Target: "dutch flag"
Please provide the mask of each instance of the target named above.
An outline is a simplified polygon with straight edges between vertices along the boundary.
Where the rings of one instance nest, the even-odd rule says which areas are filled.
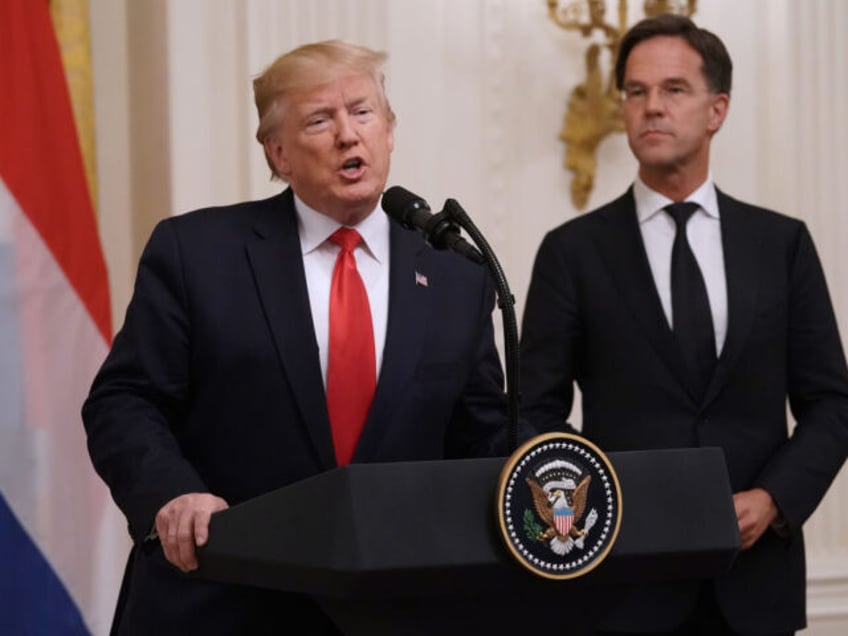
[[[47,0],[1,0],[0,5],[0,634],[55,635],[108,633],[127,547],[125,525],[88,459],[80,409],[94,375],[109,346],[111,335],[108,283],[59,45]]]

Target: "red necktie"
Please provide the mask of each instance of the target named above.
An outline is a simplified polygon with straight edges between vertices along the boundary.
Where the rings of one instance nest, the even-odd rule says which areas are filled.
[[[341,247],[336,261],[331,284],[329,310],[329,332],[327,386],[327,403],[338,465],[344,465],[350,462],[371,403],[376,383],[376,370],[374,340],[370,308],[366,290],[357,269],[353,251],[362,239],[354,229],[340,228],[329,239]]]

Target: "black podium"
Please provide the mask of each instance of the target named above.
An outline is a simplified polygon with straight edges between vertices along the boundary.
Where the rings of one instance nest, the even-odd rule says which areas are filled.
[[[350,465],[302,481],[217,513],[211,519],[209,542],[200,552],[198,576],[208,579],[304,593],[315,598],[346,634],[446,636],[463,633],[500,633],[543,628],[574,634],[595,622],[629,586],[651,581],[715,577],[727,571],[740,546],[725,460],[720,448],[618,452],[607,454],[619,478],[622,494],[622,519],[619,535],[610,553],[598,567],[580,578],[558,581],[538,577],[515,562],[503,542],[498,529],[495,508],[496,487],[506,458]]]

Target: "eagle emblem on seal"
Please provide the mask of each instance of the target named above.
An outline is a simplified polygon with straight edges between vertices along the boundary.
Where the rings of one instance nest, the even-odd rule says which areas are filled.
[[[546,578],[561,580],[577,578],[591,571],[607,557],[618,535],[622,510],[621,490],[613,465],[600,449],[583,437],[568,433],[546,433],[526,441],[508,459],[501,471],[495,504],[499,527],[507,549],[520,565],[535,574]]]
[[[525,530],[532,541],[547,542],[551,550],[558,555],[569,554],[574,548],[583,549],[586,537],[596,522],[598,514],[595,509],[591,509],[585,517],[588,491],[591,483],[591,475],[587,474],[574,464],[564,460],[555,460],[546,463],[536,469],[531,476],[526,477],[525,481],[530,489],[537,519],[529,509],[525,513]],[[544,526],[538,523],[539,518]]]

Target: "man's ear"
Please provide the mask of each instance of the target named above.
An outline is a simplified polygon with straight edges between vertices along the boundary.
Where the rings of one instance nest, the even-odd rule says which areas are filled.
[[[265,150],[266,156],[274,166],[279,176],[285,178],[290,174],[290,166],[284,146],[278,135],[270,135],[264,139],[263,145]]]
[[[717,93],[713,98],[708,129],[711,135],[716,133],[721,127],[728,113],[730,96],[725,93]]]

